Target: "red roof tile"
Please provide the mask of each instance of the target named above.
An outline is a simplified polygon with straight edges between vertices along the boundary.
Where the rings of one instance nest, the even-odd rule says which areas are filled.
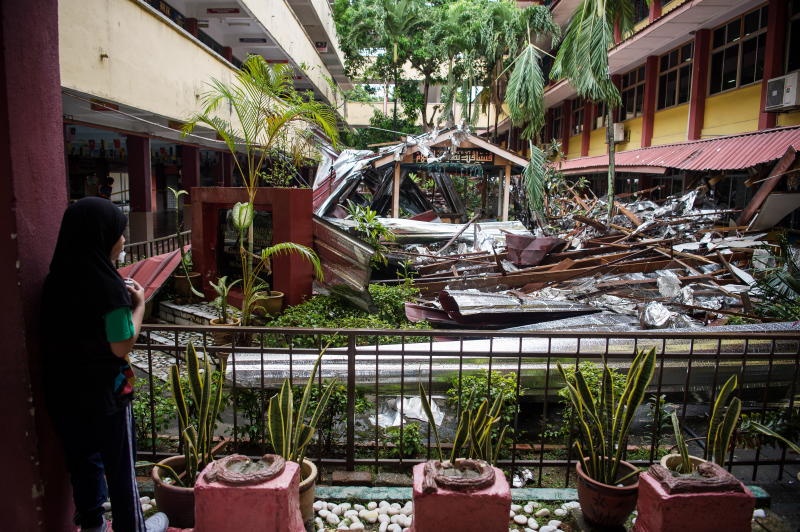
[[[800,150],[800,126],[792,126],[723,137],[623,151],[616,154],[615,165],[619,171],[625,171],[626,167],[631,171],[647,171],[643,167],[668,168],[693,171],[714,170],[732,170],[748,168],[760,164],[774,161],[783,156],[789,146],[793,146],[796,150]],[[560,166],[563,172],[572,174],[581,172],[604,171],[608,164],[607,154],[602,156],[583,157],[567,160]]]

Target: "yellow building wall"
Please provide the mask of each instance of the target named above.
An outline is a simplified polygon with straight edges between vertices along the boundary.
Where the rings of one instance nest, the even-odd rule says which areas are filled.
[[[674,0],[668,5],[662,7],[662,17],[671,11],[675,9],[688,2],[690,0]]]
[[[642,117],[637,117],[632,119],[631,119],[624,122],[625,128],[629,137],[629,142],[619,143],[617,145],[617,151],[623,151],[637,149],[641,147]]]
[[[777,126],[785,126],[800,125],[800,111],[791,111],[793,112],[779,114],[777,118]]]
[[[707,98],[705,104],[703,136],[709,136],[728,135],[757,130],[761,93],[761,84],[757,83],[740,89],[730,91]]]
[[[581,156],[582,139],[582,135],[580,134],[578,135],[574,135],[569,138],[568,145],[568,150],[567,159],[573,159]]]
[[[590,156],[601,155],[607,153],[606,136],[606,128],[600,128],[592,131],[590,137],[590,143],[588,155]]]
[[[662,110],[655,113],[654,118],[653,137],[651,143],[653,146],[687,141],[687,132],[689,104],[682,105]]]

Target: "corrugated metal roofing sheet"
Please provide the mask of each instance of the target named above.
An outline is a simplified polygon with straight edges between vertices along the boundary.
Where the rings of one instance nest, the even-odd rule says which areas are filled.
[[[638,149],[616,153],[615,164],[619,171],[624,171],[624,167],[637,167],[650,166],[694,171],[713,170],[732,170],[748,168],[756,165],[773,161],[782,157],[789,146],[793,146],[796,150],[800,150],[800,125],[742,134]],[[562,171],[577,171],[583,169],[601,169],[608,166],[607,154],[602,156],[584,157],[567,160],[560,167]]]
[[[181,252],[177,249],[171,252],[151,257],[138,262],[118,269],[119,274],[124,278],[130,277],[140,283],[144,289],[145,293],[145,300],[148,302],[179,265],[181,260]],[[186,245],[184,251],[189,251],[192,246]]]

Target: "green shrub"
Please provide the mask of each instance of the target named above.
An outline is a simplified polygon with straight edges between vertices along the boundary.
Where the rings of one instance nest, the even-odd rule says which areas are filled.
[[[403,425],[402,440],[402,458],[413,458],[419,456],[425,448],[420,433],[420,427],[418,423],[410,422]],[[401,451],[400,447],[401,439],[400,426],[395,427],[389,427],[384,430],[385,453],[388,458],[401,458]]]
[[[136,438],[140,448],[150,448],[153,428],[153,417],[155,418],[155,429],[156,435],[165,429],[174,418],[175,412],[168,385],[159,379],[154,377],[152,390],[153,396],[153,409],[155,416],[151,416],[150,394],[149,379],[145,378],[138,378],[134,384],[134,397],[132,405],[132,409],[135,422]]]
[[[501,410],[501,421],[499,425],[509,425],[509,432],[513,429],[514,419],[519,409],[516,391],[517,379],[516,373],[511,372],[506,374],[496,371],[491,371],[491,389],[489,395],[489,371],[484,369],[481,373],[474,375],[462,375],[460,391],[458,375],[451,377],[451,386],[447,392],[449,405],[456,407],[461,400],[461,410],[477,410],[484,399],[488,399],[490,406],[499,395],[503,398],[503,406]],[[523,395],[524,389],[520,383],[519,395]]]

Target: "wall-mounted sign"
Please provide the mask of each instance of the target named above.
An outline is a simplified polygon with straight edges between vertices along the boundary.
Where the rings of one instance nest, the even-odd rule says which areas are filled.
[[[218,8],[207,8],[205,13],[212,14],[239,14],[241,9],[234,7],[220,7]]]
[[[449,162],[472,163],[494,163],[493,154],[486,150],[478,148],[457,148],[454,153],[450,153],[446,159]],[[440,157],[446,153],[449,149],[441,147],[433,147],[431,150],[434,157]],[[414,163],[423,163],[428,162],[421,152],[414,153]]]

